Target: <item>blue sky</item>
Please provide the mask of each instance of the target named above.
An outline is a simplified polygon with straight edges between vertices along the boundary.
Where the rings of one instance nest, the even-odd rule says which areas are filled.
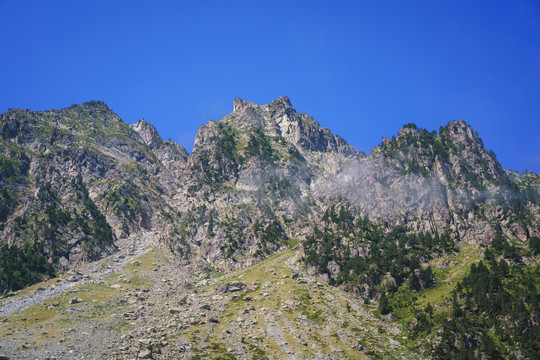
[[[264,1],[48,1],[0,0],[0,113],[15,107],[42,110],[63,107],[93,99],[103,100],[129,124],[143,118],[154,124],[165,139],[171,138],[191,149],[196,131],[201,124],[232,112],[232,100],[237,97],[263,104],[286,94],[298,111],[307,113],[359,149],[367,152],[385,136],[395,134],[403,123],[413,122],[432,131],[454,119],[464,119],[479,133],[488,149],[493,149],[504,167],[520,171],[530,169],[540,173],[540,0],[496,1]]]

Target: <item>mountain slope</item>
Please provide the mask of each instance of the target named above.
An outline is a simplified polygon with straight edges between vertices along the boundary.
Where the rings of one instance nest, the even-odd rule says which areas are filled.
[[[221,309],[215,320],[189,328],[180,346],[193,356],[259,355],[291,358],[292,354],[324,358],[331,355],[349,357],[409,357],[403,347],[388,339],[402,336],[390,322],[384,329],[394,334],[373,339],[375,345],[355,344],[356,338],[365,340],[377,321],[368,319],[360,303],[374,304],[371,311],[401,325],[409,347],[417,347],[428,356],[484,356],[495,352],[504,357],[521,356],[520,343],[524,354],[534,354],[527,338],[517,334],[510,340],[499,335],[492,321],[470,328],[449,327],[447,322],[461,314],[483,315],[465,299],[474,283],[468,275],[482,258],[507,261],[510,276],[495,278],[512,298],[523,318],[512,329],[537,332],[537,288],[526,285],[536,280],[540,242],[540,177],[536,174],[520,174],[503,169],[492,151],[486,150],[478,134],[463,120],[452,121],[435,133],[406,123],[396,136],[386,138],[366,156],[309,116],[296,111],[288,98],[284,97],[262,106],[236,98],[232,114],[200,126],[191,155],[175,141],[164,141],[154,127],[144,119],[129,126],[102,102],[93,101],[59,110],[36,112],[13,109],[0,116],[0,292],[7,293],[76,268],[105,275],[95,267],[111,261],[107,275],[138,278],[132,290],[153,289],[158,292],[139,296],[166,309],[177,300],[173,292],[150,287],[176,271],[180,282],[174,286]],[[207,296],[219,282],[241,276],[254,282],[240,290],[253,300]],[[141,254],[143,245],[154,247],[143,260],[155,264],[156,274],[140,279],[135,276],[136,266],[126,265],[128,259]],[[235,271],[222,279],[200,284],[191,293],[189,271],[202,277]],[[467,338],[477,339],[448,351],[441,350],[443,343]],[[312,279],[304,283],[292,281],[293,269]],[[246,324],[252,324],[260,335],[241,336]],[[60,297],[67,288],[61,287],[41,294]],[[250,303],[257,311],[238,312],[242,304]],[[15,297],[12,309],[23,309],[21,297]],[[306,316],[306,323],[296,326],[292,318]],[[167,273],[159,273],[158,262],[166,261]],[[328,319],[335,317],[335,321],[318,322],[314,312]],[[299,332],[302,325],[313,328],[311,335]],[[520,300],[518,289],[527,289],[529,296]],[[357,313],[349,315],[344,296]],[[500,321],[508,313],[498,313],[491,320]],[[356,320],[370,322],[363,331]],[[255,284],[254,276],[264,278],[266,283]],[[467,290],[459,289],[457,282],[466,282]],[[157,315],[156,322],[165,322],[163,313]],[[242,342],[224,340],[230,335]],[[157,357],[157,349],[147,344]],[[194,317],[198,309],[189,308]],[[329,285],[314,285],[317,280]],[[108,294],[113,290],[98,288]],[[382,346],[390,352],[376,350]]]
[[[2,273],[1,289],[17,289],[38,276],[31,265],[19,276],[14,276],[16,269],[11,269],[9,265],[20,260],[42,257],[59,269],[66,269],[81,262],[94,260],[115,250],[115,239],[155,226],[160,209],[167,206],[161,195],[166,192],[167,183],[153,174],[170,172],[139,138],[136,133],[102,102],[89,102],[60,110],[37,112],[11,110],[0,116],[2,163],[0,179],[3,185],[1,203],[2,222],[0,230],[3,245],[10,247],[12,253],[1,252]],[[20,245],[28,243],[27,249]],[[19,248],[28,250],[14,251]]]
[[[57,295],[4,319],[4,325],[0,330],[0,345],[16,359],[54,357],[61,359],[80,357],[107,357],[127,359],[139,356],[150,348],[154,358],[171,359],[218,358],[278,358],[319,359],[347,358],[416,359],[421,357],[411,352],[402,344],[400,327],[375,317],[359,299],[346,292],[338,290],[316,280],[297,267],[298,253],[292,249],[271,257],[253,267],[241,269],[216,279],[203,279],[180,268],[159,250],[151,250],[111,273],[95,273],[75,281],[68,291]],[[46,283],[27,291],[37,293],[46,292],[52,284]],[[72,279],[61,276],[56,284],[70,283]],[[9,300],[15,303],[20,294]]]

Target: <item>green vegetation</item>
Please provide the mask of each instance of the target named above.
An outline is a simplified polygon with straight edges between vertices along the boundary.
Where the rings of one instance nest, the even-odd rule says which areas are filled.
[[[144,195],[140,195],[140,189],[132,183],[127,182],[120,185],[106,195],[105,198],[113,204],[114,214],[120,218],[124,219],[128,223],[135,222],[139,218],[146,215],[141,201],[148,201],[148,198]]]
[[[226,360],[234,360],[237,358],[227,352],[225,344],[221,342],[212,342],[208,347],[209,352],[212,356],[213,359]]]
[[[75,222],[82,228],[84,233],[88,235],[86,243],[91,245],[106,246],[114,245],[113,244],[114,239],[111,227],[107,222],[105,217],[90,198],[89,195],[88,190],[82,181],[80,176],[71,180],[71,184],[77,192],[77,199],[84,205],[85,209],[90,215],[91,222],[86,221],[80,216],[76,214]]]
[[[290,249],[292,249],[294,248],[302,242],[300,239],[294,238],[288,238],[286,241]]]
[[[403,128],[417,129],[417,125],[414,123],[407,123],[403,125]]]
[[[267,225],[263,227],[260,222],[256,221],[253,227],[255,235],[259,237],[260,241],[260,249],[256,252],[255,256],[262,256],[270,254],[274,250],[279,247],[286,242],[288,238],[280,222],[275,217],[272,222]]]
[[[300,197],[301,193],[300,189],[288,179],[286,177],[273,174],[268,175],[262,172],[261,177],[264,181],[263,185],[259,187],[257,196],[261,200],[269,198],[284,199],[282,198],[290,197],[294,200],[298,201]]]
[[[389,143],[381,142],[380,146],[385,157],[394,159],[405,166],[402,167],[404,173],[418,173],[424,175],[431,171],[436,159],[444,161],[448,161],[450,152],[457,149],[447,135],[447,129],[441,127],[439,135],[434,131],[429,132],[425,129],[419,128],[414,124],[410,123],[404,125],[403,128],[415,130],[402,135],[397,139],[394,135]],[[420,166],[418,162],[420,158],[424,165]]]
[[[380,293],[377,312],[382,315],[392,313],[403,324],[409,327],[409,345],[414,348],[421,343],[427,353],[437,359],[489,359],[540,358],[540,324],[540,267],[523,265],[523,256],[537,256],[540,246],[540,239],[534,236],[529,239],[528,247],[520,246],[515,239],[508,241],[501,232],[497,233],[491,245],[485,249],[484,260],[478,261],[482,258],[480,250],[464,247],[457,255],[453,240],[447,233],[439,234],[415,233],[401,226],[388,230],[386,225],[373,223],[366,218],[350,212],[345,206],[328,208],[320,223],[303,243],[305,252],[304,262],[317,268],[319,272],[327,275],[331,285],[341,285],[350,290],[360,289],[363,294],[366,285],[370,296],[375,297]],[[446,269],[441,268],[441,264],[452,260],[456,266]],[[442,336],[433,341],[435,334]]]
[[[261,160],[269,163],[273,163],[275,159],[275,155],[271,145],[268,138],[261,129],[257,129],[252,132],[246,148],[245,147],[245,151],[248,156],[253,156],[257,157]]]
[[[540,237],[534,236],[532,236],[529,240],[529,247],[532,252],[536,255],[538,255],[540,252]]]
[[[0,153],[0,226],[3,226],[2,222],[5,222],[18,203],[16,189],[18,183],[27,172],[29,165],[29,160],[25,153],[21,151],[14,153],[12,157],[8,157]]]
[[[326,357],[334,359],[364,359],[366,351],[372,354],[369,358],[387,359],[404,358],[414,358],[404,346],[391,340],[392,336],[386,324],[370,316],[364,316],[356,310],[362,308],[361,301],[339,289],[335,289],[319,282],[311,282],[300,276],[288,265],[296,256],[296,251],[290,250],[269,257],[249,268],[243,268],[225,275],[218,282],[198,289],[198,293],[213,293],[218,285],[240,281],[245,283],[250,287],[243,293],[223,294],[228,298],[216,324],[208,323],[191,326],[182,330],[181,337],[191,341],[201,359],[228,358],[225,349],[220,346],[224,338],[233,343],[239,343],[249,352],[244,357],[252,359],[289,358],[291,352],[299,358],[310,359],[320,357]],[[280,338],[287,342],[288,353],[280,342]]]
[[[449,311],[434,312],[430,306],[416,314],[417,321],[412,330],[412,335],[415,339],[431,335],[434,329],[442,329],[440,342],[432,348],[435,359],[511,359],[521,354],[526,358],[539,358],[540,354],[540,326],[538,322],[540,315],[540,268],[536,266],[510,265],[503,259],[497,261],[493,256],[489,248],[484,260],[472,265],[469,274],[452,290]]]
[[[31,284],[41,281],[46,277],[51,277],[55,276],[55,269],[44,255],[43,243],[39,242],[30,243],[26,241],[21,247],[15,246],[9,246],[5,243],[0,250],[0,294],[10,290],[15,291],[23,288]]]
[[[210,186],[214,189],[220,189],[227,181],[230,175],[237,173],[243,160],[237,149],[236,134],[233,128],[221,122],[217,122],[218,134],[210,139],[214,146],[215,151],[209,152],[203,152],[199,154],[198,164],[194,166],[194,170],[200,173],[202,181]],[[215,162],[219,166],[209,166]]]
[[[390,313],[392,309],[391,308],[389,304],[388,299],[385,294],[384,292],[380,295],[378,309],[381,315],[385,315]]]
[[[343,205],[337,213],[333,206],[327,210],[321,221],[322,230],[316,227],[312,235],[307,237],[303,244],[306,255],[304,259],[305,263],[316,267],[320,273],[328,274],[331,285],[347,284],[356,287],[366,284],[370,289],[370,296],[374,297],[383,290],[393,294],[401,284],[406,283],[409,289],[416,291],[431,287],[436,281],[431,266],[421,266],[435,254],[441,254],[454,251],[454,242],[448,233],[438,234],[421,233],[417,234],[402,226],[387,231],[385,226],[370,221],[367,217],[355,216]],[[335,263],[339,268],[336,274],[335,269],[331,270],[331,262]]]
[[[95,259],[100,256],[97,249],[113,246],[113,235],[112,230],[101,212],[90,198],[88,191],[81,178],[77,177],[68,182],[64,179],[55,186],[60,186],[67,183],[74,194],[73,201],[78,205],[78,209],[71,208],[71,203],[61,201],[56,190],[50,182],[44,182],[36,179],[37,193],[37,200],[44,213],[35,213],[29,216],[25,214],[15,218],[12,226],[18,245],[3,244],[0,250],[0,269],[2,276],[0,287],[0,292],[20,289],[55,274],[54,267],[61,257],[67,257],[70,249],[68,242],[73,234],[79,235],[78,244],[82,245],[89,258]]]

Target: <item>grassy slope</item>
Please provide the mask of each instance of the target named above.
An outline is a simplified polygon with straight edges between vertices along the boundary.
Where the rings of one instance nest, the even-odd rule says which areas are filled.
[[[105,323],[110,322],[109,326],[111,330],[122,330],[127,324],[122,320],[111,319],[112,315],[121,310],[122,304],[120,298],[124,292],[151,288],[153,281],[150,275],[153,269],[152,261],[162,257],[157,251],[151,251],[142,255],[138,259],[140,265],[134,267],[133,262],[127,264],[123,270],[106,278],[102,284],[84,284],[75,286],[59,295],[9,316],[0,317],[0,322],[5,323],[0,328],[0,339],[6,340],[24,345],[28,348],[42,348],[48,345],[54,344],[61,347],[65,335],[69,328],[76,329],[83,329],[86,322]],[[64,277],[37,284],[19,291],[15,296],[25,295],[51,285],[58,281],[66,281],[68,274]],[[74,305],[69,303],[74,297],[79,297],[83,301]],[[85,336],[82,332],[79,336]]]
[[[187,328],[182,335],[194,342],[198,355],[202,358],[235,358],[226,350],[241,346],[249,352],[253,358],[264,359],[271,355],[275,358],[288,358],[293,354],[298,358],[348,358],[352,359],[379,358],[415,358],[395,339],[402,340],[399,329],[373,316],[359,300],[340,290],[309,278],[293,278],[294,271],[286,264],[296,255],[296,251],[288,251],[272,257],[253,267],[239,270],[221,278],[219,283],[243,282],[248,285],[248,290],[240,295],[233,293],[224,295],[231,298],[217,324],[209,322]],[[214,292],[215,284],[199,290],[202,292]]]
[[[437,279],[436,285],[425,290],[415,293],[409,290],[407,283],[404,283],[389,302],[393,309],[392,313],[403,322],[407,321],[411,319],[415,308],[423,308],[429,303],[436,309],[439,307],[445,306],[448,300],[448,296],[458,282],[462,280],[469,272],[471,264],[479,262],[483,257],[483,249],[470,245],[465,245],[457,255],[445,256],[432,260],[430,264]]]
[[[193,347],[185,358],[233,359],[229,350],[236,349],[254,359],[306,358],[395,359],[419,359],[401,343],[405,341],[398,326],[377,318],[357,299],[347,293],[306,276],[293,277],[295,272],[288,263],[298,254],[294,249],[272,257],[253,267],[242,269],[221,277],[204,281],[194,287],[191,296],[198,299],[192,314],[203,312],[199,305],[216,296],[223,299],[219,308],[218,323],[202,321],[171,332],[165,340],[172,343],[189,340]],[[103,283],[77,285],[60,295],[7,317],[0,318],[0,340],[15,344],[22,353],[39,349],[65,349],[66,344],[91,333],[96,324],[114,338],[129,333],[139,326],[150,326],[144,322],[128,320],[121,315],[135,306],[126,303],[126,294],[148,290],[145,296],[158,296],[157,277],[161,276],[155,265],[168,260],[160,251],[154,250],[139,256],[137,266],[130,262],[125,269],[105,278]],[[216,290],[220,285],[240,280],[249,286],[244,292],[221,294]],[[152,317],[161,317],[163,325],[171,316],[165,307],[151,307]],[[50,284],[40,283],[21,291],[16,296],[28,293]],[[82,299],[82,303],[70,304],[70,300],[76,296]],[[210,302],[213,312],[217,306]]]

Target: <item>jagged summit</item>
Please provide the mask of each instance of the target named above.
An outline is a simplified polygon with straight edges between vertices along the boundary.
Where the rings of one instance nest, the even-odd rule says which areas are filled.
[[[273,101],[269,104],[268,103],[269,107],[276,107],[289,108],[293,108],[289,98],[288,97],[284,95]]]
[[[246,101],[240,98],[233,99],[233,111],[238,111],[243,110],[249,107],[269,107],[273,109],[282,108],[290,108],[294,109],[288,97],[284,95],[274,100],[268,104],[264,105],[259,105],[253,102]]]
[[[69,107],[67,109],[77,110],[90,111],[94,111],[105,112],[109,113],[114,114],[114,112],[104,101],[100,100],[91,100],[85,102],[81,104],[73,104]],[[54,110],[49,110],[52,111],[56,111]],[[59,109],[62,110],[64,109]]]
[[[73,106],[92,107],[104,107],[109,108],[107,104],[104,101],[100,100],[89,100],[79,105],[75,104],[71,105]]]
[[[478,135],[472,128],[465,120],[453,120],[446,127],[449,131],[450,136],[452,140],[457,143],[461,143],[474,142],[479,146],[483,148],[483,142]]]
[[[10,108],[4,113],[0,115],[4,117],[8,117],[13,115],[25,113],[28,114],[56,113],[64,111],[90,111],[94,112],[100,110],[98,111],[114,114],[114,112],[104,101],[98,100],[91,100],[85,102],[81,104],[72,104],[71,106],[58,109],[41,110],[33,111],[35,110],[16,108]]]
[[[285,96],[283,96],[267,104],[261,105],[238,98],[233,100],[233,113],[222,119],[224,120],[233,123],[242,130],[252,130],[272,126],[277,121],[279,125],[279,118],[286,117],[294,117],[297,112],[291,104],[289,98]]]
[[[139,120],[136,124],[130,125],[132,129],[136,131],[144,142],[148,147],[153,148],[162,145],[164,142],[162,138],[156,129],[153,125],[149,123],[144,119]]]
[[[323,127],[314,119],[307,114],[297,112],[287,96],[282,96],[268,104],[261,105],[238,98],[234,100],[233,112],[220,121],[242,132],[246,132],[263,130],[266,135],[276,137],[281,137],[287,142],[291,144],[305,156],[311,156],[307,153],[338,153],[348,156],[366,156],[363,152],[357,151],[341,137],[333,134],[329,129]],[[195,146],[203,142],[209,129],[207,126],[203,126],[196,138]],[[208,125],[212,128],[212,122]]]
[[[255,103],[246,101],[240,98],[237,98],[233,100],[233,111],[239,111],[245,109],[250,106],[259,106]]]

